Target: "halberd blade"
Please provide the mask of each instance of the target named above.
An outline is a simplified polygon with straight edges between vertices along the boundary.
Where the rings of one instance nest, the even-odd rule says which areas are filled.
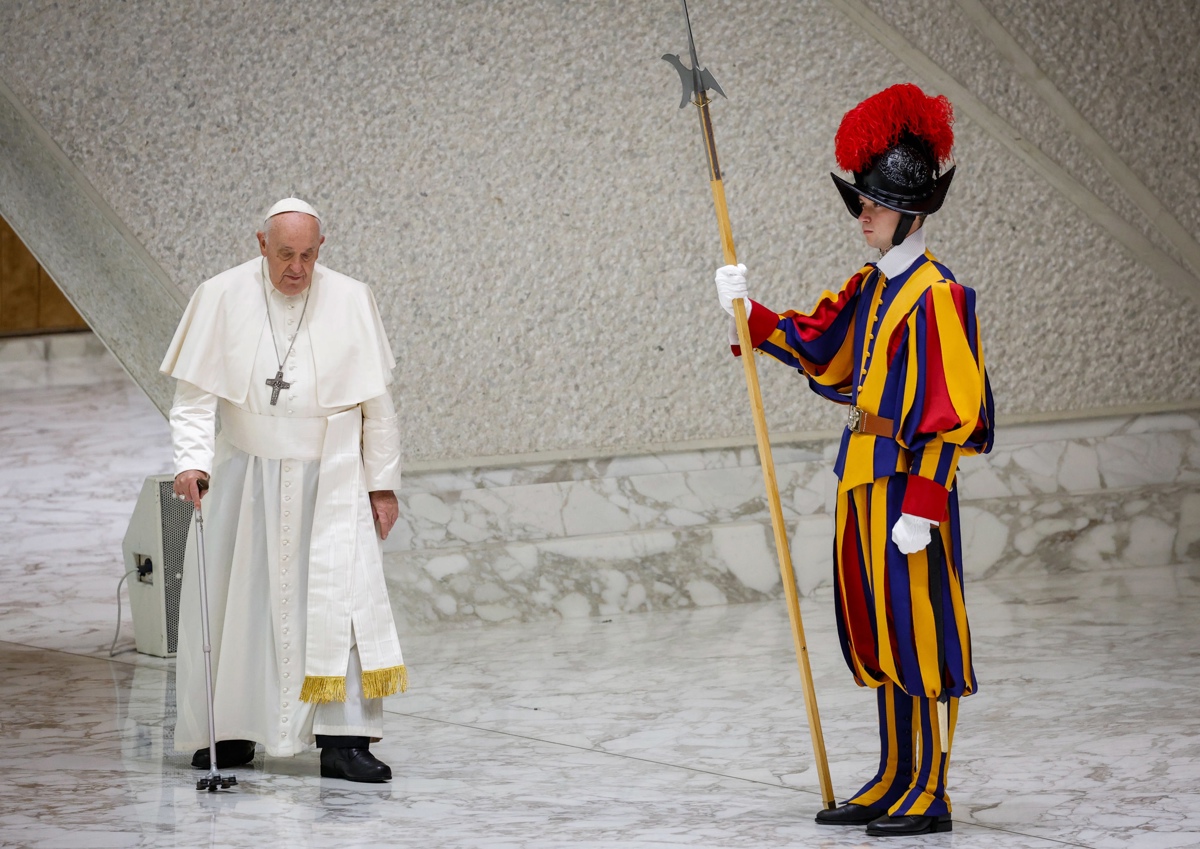
[[[685,65],[678,55],[664,54],[662,58],[670,63],[679,72],[683,87],[682,108],[694,97],[698,106],[702,101],[701,94],[706,91],[714,91],[722,96],[727,97],[708,69],[700,67],[691,26],[686,0],[681,0],[689,42],[689,52],[692,62],[690,69]]]
[[[699,98],[701,91],[713,91],[726,98],[726,95],[707,69],[701,69],[698,73],[693,69],[686,66],[678,55],[672,54],[664,54],[662,58],[674,67],[680,75],[683,91],[680,108],[684,107],[694,98]]]

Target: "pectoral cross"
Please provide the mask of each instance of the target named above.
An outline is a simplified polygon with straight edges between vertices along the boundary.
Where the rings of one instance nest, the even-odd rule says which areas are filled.
[[[271,405],[276,405],[281,390],[290,388],[291,384],[283,380],[283,371],[281,367],[274,378],[265,380],[265,384],[272,387],[272,396],[270,402]]]

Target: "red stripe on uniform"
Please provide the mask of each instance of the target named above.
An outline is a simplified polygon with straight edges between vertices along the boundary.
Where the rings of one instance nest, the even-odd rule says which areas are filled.
[[[951,291],[954,301],[957,314],[965,332],[966,328],[966,293],[964,288],[957,284],[950,284]]]
[[[918,425],[918,432],[935,434],[954,429],[960,425],[957,413],[949,396],[944,370],[937,320],[933,300],[933,294],[931,290],[925,294],[926,327],[925,332],[925,390],[920,421]]]
[[[863,665],[873,672],[879,669],[874,636],[871,623],[871,611],[862,580],[862,566],[858,550],[859,535],[853,501],[847,507],[842,549],[842,574],[846,624],[853,653]]]
[[[798,330],[801,339],[807,342],[813,341],[826,331],[838,316],[847,302],[854,296],[863,280],[863,273],[856,273],[847,283],[835,301],[822,300],[811,315],[799,315],[792,319]]]

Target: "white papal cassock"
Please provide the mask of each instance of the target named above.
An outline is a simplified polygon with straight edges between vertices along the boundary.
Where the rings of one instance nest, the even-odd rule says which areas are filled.
[[[264,261],[255,259],[204,282],[193,296],[160,370],[179,379],[170,415],[177,473],[194,468],[211,473],[211,489],[203,502],[217,739],[253,739],[275,756],[291,755],[313,746],[315,734],[382,737],[382,697],[405,688],[406,676],[383,577],[381,549],[367,493],[400,487],[400,449],[397,419],[387,388],[395,364],[370,290],[362,283],[316,264],[307,295],[284,296],[266,278]],[[195,548],[190,542],[185,560],[178,638],[176,749],[188,751],[209,745]],[[287,387],[272,406],[270,385],[294,334],[295,344],[283,367]]]

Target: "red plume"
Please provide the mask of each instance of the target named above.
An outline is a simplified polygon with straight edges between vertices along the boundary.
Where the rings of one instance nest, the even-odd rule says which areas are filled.
[[[953,144],[953,107],[945,96],[929,97],[915,84],[904,83],[891,86],[866,99],[845,114],[835,136],[835,156],[838,164],[844,171],[859,172],[868,168],[879,155],[893,146],[906,130],[929,144],[939,167],[947,161]]]

